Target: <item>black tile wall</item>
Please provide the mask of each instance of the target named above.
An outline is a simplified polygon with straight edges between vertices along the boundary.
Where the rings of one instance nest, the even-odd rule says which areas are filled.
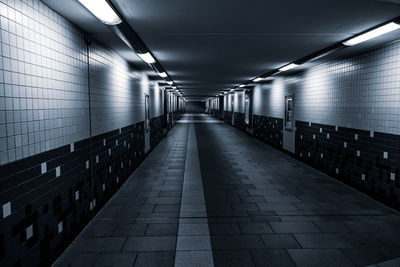
[[[218,109],[210,109],[209,113],[214,117],[218,119],[222,119],[224,115],[225,111],[223,112]]]
[[[173,113],[173,117],[175,122],[180,119],[182,115],[184,112],[183,110],[177,110],[179,111],[174,111]]]
[[[160,142],[163,137],[164,133],[163,123],[164,115],[161,115],[161,116],[153,118],[150,121],[150,126],[151,124],[150,131],[150,141],[151,149],[152,149]]]
[[[224,111],[224,122],[229,124],[232,125],[232,112],[230,111]]]
[[[244,113],[236,112],[234,114],[234,126],[239,129],[243,131],[247,130],[246,129],[245,119],[245,115]]]
[[[278,118],[266,116],[258,115],[253,115],[253,135],[258,139],[277,148],[282,149],[283,131],[283,118]]]
[[[398,209],[400,208],[400,185],[399,181],[400,155],[400,136],[396,135],[378,132],[373,132],[362,130],[300,121],[296,121],[296,156],[300,159],[314,167]]]
[[[3,214],[4,205],[1,209],[0,232],[0,266],[25,266],[48,265],[59,255],[88,222],[107,201],[145,158],[144,147],[144,122],[136,124],[99,135],[74,143],[72,151],[70,145],[65,146],[8,164],[0,166],[0,198],[3,205],[11,204],[11,215]],[[153,132],[154,143],[160,140],[159,127],[160,119],[156,118],[153,123],[158,127]],[[46,162],[46,171],[42,174],[41,164]]]

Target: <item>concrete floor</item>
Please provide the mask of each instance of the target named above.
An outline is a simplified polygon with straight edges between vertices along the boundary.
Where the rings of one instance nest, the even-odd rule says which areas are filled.
[[[56,261],[55,266],[272,266],[364,266],[372,264],[376,266],[400,266],[396,258],[400,256],[400,217],[398,213],[356,191],[241,132],[208,116],[187,114],[170,132],[62,256]]]

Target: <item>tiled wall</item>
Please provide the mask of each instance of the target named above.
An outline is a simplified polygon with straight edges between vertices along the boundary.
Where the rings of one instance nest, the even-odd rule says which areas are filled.
[[[352,128],[396,134],[400,134],[400,41],[398,41],[357,57],[348,59],[325,63],[312,68],[306,72],[301,82],[301,89],[296,91],[295,107],[296,119],[303,121],[309,121]]]
[[[0,1],[1,52],[0,57],[0,161],[1,165],[59,147],[89,137],[89,131],[86,48],[83,38],[83,33],[70,23],[38,1]]]
[[[96,135],[130,125],[135,122],[144,121],[144,110],[145,92],[149,90],[146,76],[142,74],[131,71],[127,62],[114,52],[98,43],[94,42],[89,46],[90,64],[90,72],[91,116],[92,134]]]
[[[149,86],[150,106],[150,114],[151,118],[155,118],[159,117],[164,114],[164,90],[160,89],[158,84],[150,81]]]
[[[253,133],[256,137],[277,147],[282,148],[283,121],[286,95],[294,94],[294,114],[296,122],[295,141],[295,153],[298,158],[343,181],[395,207],[400,208],[399,174],[400,156],[400,40],[375,49],[367,53],[350,58],[331,61],[311,67],[300,74],[283,77],[276,76],[270,83],[256,86],[253,91]],[[228,105],[231,100],[230,96],[225,98]],[[275,136],[276,140],[265,140],[269,137]],[[236,96],[235,101],[240,101]]]
[[[253,115],[253,135],[258,139],[266,143],[278,148],[282,149],[282,139],[283,119],[281,118],[272,117],[260,115]]]
[[[164,132],[162,125],[163,105],[163,92],[145,74],[131,71],[126,61],[109,49],[94,41],[90,46],[88,55],[83,32],[38,0],[8,1],[0,0],[0,39],[1,43],[0,64],[0,266],[18,266],[47,265],[56,258],[144,159],[144,110],[145,92],[151,96],[150,106],[152,118],[151,140],[152,148],[161,140]]]
[[[234,99],[233,97],[234,105],[234,112],[244,113],[245,97],[244,96],[245,92],[243,91],[235,91],[234,94]]]
[[[400,157],[400,136],[391,134],[330,125],[313,123],[300,121],[296,121],[296,154],[299,159],[367,193],[368,193],[394,207],[400,208],[400,185],[399,181]]]

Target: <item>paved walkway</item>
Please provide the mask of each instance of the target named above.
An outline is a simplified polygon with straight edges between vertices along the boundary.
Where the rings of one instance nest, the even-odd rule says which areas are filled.
[[[256,266],[367,266],[400,266],[396,258],[400,256],[400,217],[398,213],[354,190],[239,131],[208,116],[187,114],[172,130],[129,179],[57,262],[56,266]]]

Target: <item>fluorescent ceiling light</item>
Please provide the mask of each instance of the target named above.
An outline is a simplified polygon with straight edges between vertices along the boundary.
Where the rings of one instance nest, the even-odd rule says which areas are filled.
[[[137,55],[144,61],[149,64],[152,64],[156,62],[152,55],[151,56],[150,52],[149,52],[142,54],[138,53]]]
[[[244,84],[238,86],[241,88],[242,88],[246,86],[247,85],[242,85]]]
[[[298,65],[294,63],[290,63],[292,64],[289,64],[285,66],[280,68],[279,71],[283,71],[281,72],[286,71],[292,69],[298,66]]]
[[[167,73],[166,72],[165,72],[158,73],[159,76],[163,78],[166,78],[167,77]]]
[[[224,92],[224,94],[228,94],[228,92]]]
[[[233,88],[230,90],[231,92],[235,91]]]
[[[175,89],[175,92],[179,92],[179,90],[177,89]]]
[[[122,22],[122,21],[106,0],[78,0],[81,4],[87,8],[90,12],[105,24],[110,25],[116,25]]]
[[[168,84],[171,85],[173,84],[173,81],[167,81]]]
[[[264,79],[260,77],[258,77],[254,79],[253,82],[258,82]]]
[[[390,32],[396,30],[400,28],[400,25],[396,23],[392,22],[389,23],[382,26],[350,39],[342,43],[347,46],[352,46],[366,41],[377,37]]]

